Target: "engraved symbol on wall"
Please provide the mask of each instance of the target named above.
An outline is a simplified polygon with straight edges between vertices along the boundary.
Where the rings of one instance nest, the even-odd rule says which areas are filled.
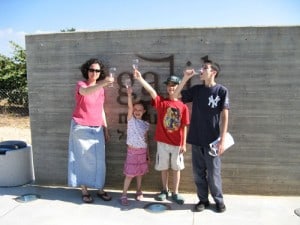
[[[149,68],[149,64],[154,69],[143,71],[142,74],[143,78],[160,94],[160,86],[164,81],[162,77],[168,76],[174,73],[174,54],[167,57],[159,58],[152,58],[139,55],[136,55],[140,60],[143,63]],[[120,88],[119,87],[118,93],[117,102],[122,105],[127,105],[127,99],[126,80],[130,79],[132,86],[134,86],[133,98],[133,102],[142,100],[147,106],[148,120],[151,124],[156,124],[157,118],[156,112],[151,108],[151,97],[148,93],[143,87],[135,85],[137,81],[134,80],[132,72],[125,71],[120,73],[117,79],[118,84]],[[122,124],[126,123],[127,115],[126,113],[119,113],[119,123]],[[160,71],[164,71],[162,75]],[[140,87],[136,90],[136,86]]]

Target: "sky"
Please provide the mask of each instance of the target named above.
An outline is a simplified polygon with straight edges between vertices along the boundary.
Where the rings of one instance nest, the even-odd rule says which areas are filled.
[[[300,0],[191,0],[84,0],[0,0],[0,54],[10,57],[13,53],[13,49],[8,41],[12,41],[26,49],[25,42],[25,34],[57,33],[64,29],[74,28],[78,31],[127,30],[165,28],[179,28],[232,27],[265,26],[300,26]]]

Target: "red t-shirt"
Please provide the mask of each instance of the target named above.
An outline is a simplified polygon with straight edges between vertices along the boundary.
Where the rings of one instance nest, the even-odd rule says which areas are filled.
[[[86,82],[84,81],[78,81],[76,87],[76,92],[75,97],[76,103],[75,108],[73,112],[73,117],[72,117],[75,121],[77,123],[81,125],[90,126],[103,126],[103,118],[102,116],[103,106],[105,98],[104,93],[104,89],[102,88],[95,92],[89,95],[84,96],[79,93],[79,88],[82,87],[86,87],[88,86]]]
[[[184,126],[189,125],[190,121],[188,107],[184,103],[179,100],[174,100],[166,99],[160,96],[158,96],[152,100],[152,105],[157,111],[157,118],[158,120],[156,125],[155,140],[161,142],[172,145],[177,146],[181,146],[183,143],[183,130]]]

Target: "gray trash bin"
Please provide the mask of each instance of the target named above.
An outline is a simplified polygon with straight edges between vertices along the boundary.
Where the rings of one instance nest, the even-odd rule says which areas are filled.
[[[22,141],[12,140],[0,142],[0,186],[3,187],[18,186],[30,183],[35,180],[34,171],[32,152],[31,146]]]

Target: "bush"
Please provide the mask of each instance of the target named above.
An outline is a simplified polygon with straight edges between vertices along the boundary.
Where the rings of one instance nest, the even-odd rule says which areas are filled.
[[[24,49],[20,46],[13,42],[10,43],[14,50],[12,57],[8,57],[0,54],[0,90],[5,90],[6,95],[0,95],[0,101],[5,98],[9,98],[7,100],[8,104],[21,105],[26,108],[28,108],[28,93],[27,82],[26,59],[26,54]]]

